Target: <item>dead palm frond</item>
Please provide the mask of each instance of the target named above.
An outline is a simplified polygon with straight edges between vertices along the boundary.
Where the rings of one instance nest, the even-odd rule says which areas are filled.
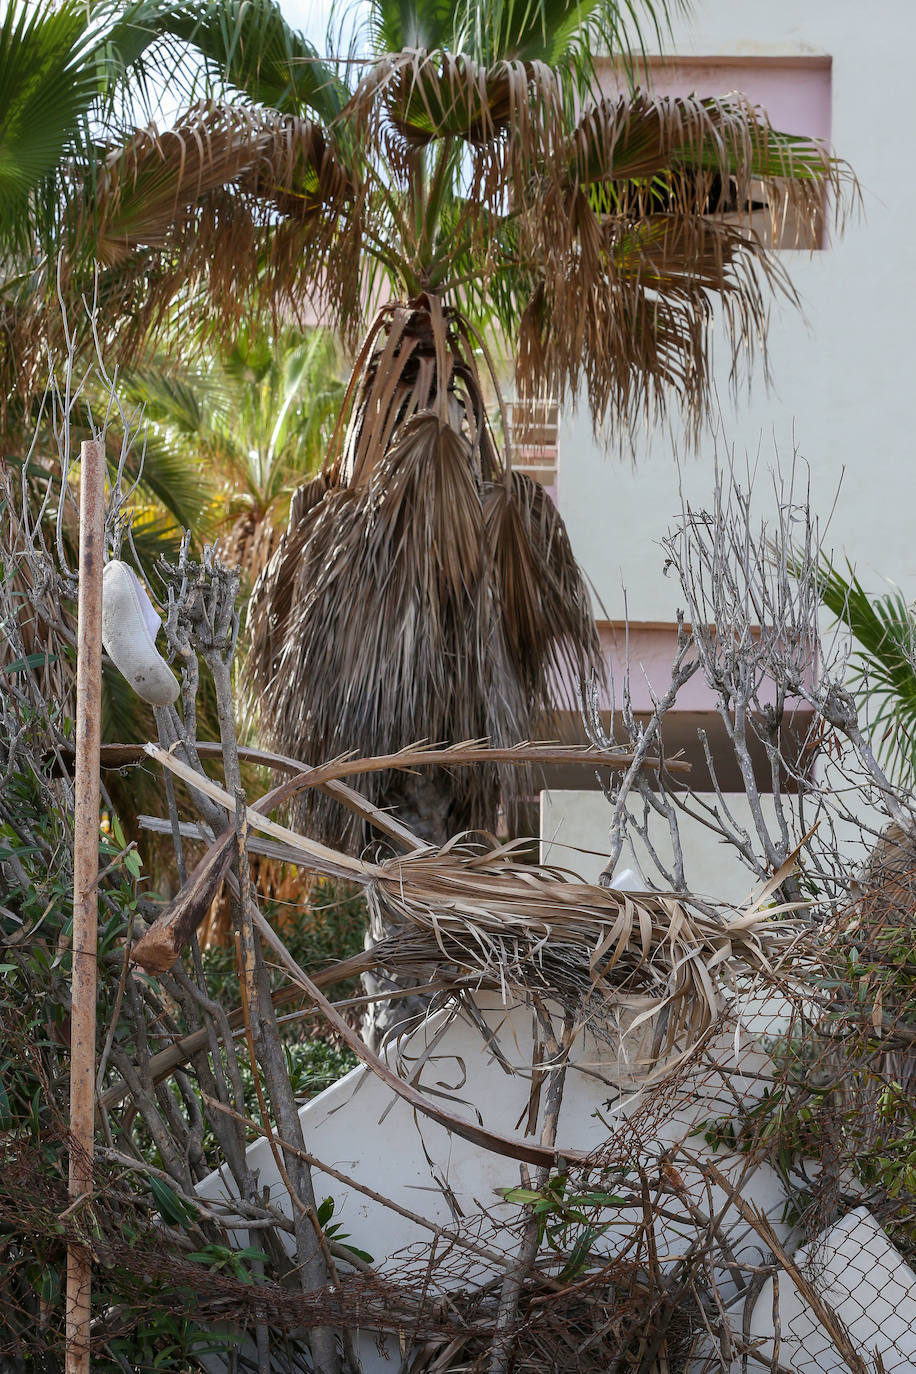
[[[384,309],[351,386],[353,402],[347,433],[328,457],[323,482],[310,484],[295,507],[296,518],[256,587],[251,606],[252,645],[246,671],[264,740],[281,751],[328,758],[346,748],[365,754],[394,752],[422,732],[434,741],[488,737],[496,745],[533,737],[536,716],[556,702],[557,688],[571,692],[602,669],[587,591],[556,509],[533,482],[504,465],[491,432],[470,335],[460,319],[429,295],[410,308]],[[446,807],[446,829],[494,828],[501,776],[495,764],[458,779]],[[313,794],[301,803],[305,823],[339,842],[358,838],[321,796]],[[394,781],[389,776],[366,783],[375,801]]]
[[[126,314],[130,326],[122,343],[120,361],[127,360],[151,328],[165,324],[174,301],[202,292],[216,312],[213,322],[224,341],[236,335],[240,321],[267,303],[289,305],[307,289],[314,299],[333,299],[344,317],[358,290],[358,195],[322,131],[311,121],[260,110],[200,103],[168,130],[143,129],[115,148],[73,188],[64,226],[64,286],[72,293],[96,258],[109,269],[101,275],[101,312],[106,321]]]
[[[579,1008],[596,1034],[632,1036],[641,1069],[664,1065],[667,1071],[715,1025],[738,970],[770,973],[778,956],[797,937],[796,927],[784,918],[790,907],[766,905],[785,874],[781,869],[741,912],[667,892],[622,892],[581,883],[560,870],[519,862],[514,845],[468,844],[453,840],[376,863],[353,858],[269,819],[267,813],[294,791],[329,775],[321,766],[278,787],[245,812],[250,826],[284,843],[289,859],[319,872],[342,874],[364,887],[372,913],[391,934],[370,952],[375,963],[399,979],[412,978],[457,992],[493,988],[507,996],[545,996]],[[188,936],[188,908],[204,880],[216,874],[235,841],[232,825],[208,851],[174,904],[133,948],[132,957],[153,972],[171,966]],[[235,802],[226,791],[159,747],[147,744],[145,751],[180,779],[189,780],[232,812]],[[631,755],[595,755],[603,766],[627,766]],[[480,748],[463,746],[457,753],[481,759]],[[183,928],[176,942],[175,923]],[[516,749],[519,762],[527,750]]]
[[[370,906],[379,923],[393,932],[383,947],[374,949],[380,965],[398,980],[439,981],[457,989],[495,989],[504,995],[543,995],[580,1008],[595,1034],[616,1040],[644,1029],[630,1043],[644,1070],[663,1062],[670,1069],[679,1054],[689,1052],[715,1023],[723,1008],[727,984],[738,966],[768,973],[777,950],[796,932],[789,925],[769,923],[759,911],[744,914],[712,907],[669,893],[620,893],[574,881],[562,873],[519,863],[509,848],[486,851],[460,850],[414,855],[389,861],[366,889]]]

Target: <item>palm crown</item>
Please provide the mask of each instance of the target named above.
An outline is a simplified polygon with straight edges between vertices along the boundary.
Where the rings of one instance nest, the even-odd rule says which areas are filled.
[[[653,100],[636,92],[607,98],[594,93],[590,53],[595,32],[607,41],[618,19],[615,6],[380,6],[372,7],[369,28],[378,52],[351,90],[312,62],[313,108],[324,102],[332,119],[300,126],[300,163],[286,170],[283,205],[298,210],[314,245],[313,290],[344,330],[368,327],[351,384],[351,402],[319,478],[299,491],[286,537],[255,591],[250,675],[267,733],[279,748],[321,757],[347,747],[392,750],[421,735],[438,740],[486,736],[505,743],[531,736],[538,719],[602,667],[588,596],[559,517],[541,489],[515,472],[491,430],[477,364],[488,356],[481,330],[489,325],[516,339],[520,389],[563,397],[584,382],[594,417],[662,409],[673,390],[699,415],[707,384],[710,295],[724,296],[734,340],[762,332],[765,300],[754,263],[779,280],[779,269],[749,229],[716,213],[748,201],[752,180],[790,191],[802,213],[821,215],[825,183],[839,175],[822,147],[775,133],[742,100]],[[500,779],[482,772],[438,799],[379,777],[375,792],[426,813],[431,836],[465,825],[493,824]],[[308,821],[340,839],[331,807],[310,797]]]
[[[824,185],[840,183],[841,169],[820,144],[775,132],[743,99],[653,99],[633,88],[608,97],[597,93],[591,54],[597,43],[620,55],[623,30],[618,3],[395,4],[382,0],[370,5],[362,34],[377,55],[373,61],[330,65],[288,27],[270,0],[205,2],[167,12],[162,24],[203,52],[212,71],[245,93],[247,105],[204,109],[170,136],[185,152],[180,171],[169,145],[143,134],[114,159],[97,211],[102,251],[113,262],[151,240],[151,231],[194,195],[194,211],[171,229],[181,268],[242,308],[248,295],[236,274],[240,249],[260,258],[259,289],[299,309],[306,300],[355,339],[362,335],[378,301],[433,292],[472,320],[498,326],[516,343],[520,384],[561,398],[584,382],[595,417],[661,408],[676,394],[697,414],[707,394],[710,294],[728,299],[724,319],[734,344],[763,336],[767,301],[758,270],[785,287],[783,270],[748,227],[717,212],[749,204],[751,183],[764,184],[774,205],[791,196],[801,214],[817,220],[824,212]],[[234,243],[227,242],[226,185],[232,181]],[[621,61],[621,85],[634,70]]]
[[[767,279],[790,290],[779,265],[740,216],[753,183],[815,220],[842,171],[819,144],[777,133],[742,99],[653,99],[632,87],[605,97],[596,86],[593,52],[617,54],[626,86],[625,16],[635,13],[629,0],[506,0],[493,4],[376,0],[366,10],[366,60],[322,60],[269,0],[191,0],[132,9],[135,54],[188,43],[202,57],[211,97],[163,134],[151,127],[88,149],[65,177],[40,176],[29,193],[34,207],[50,184],[65,284],[77,290],[98,259],[100,304],[118,347],[127,351],[182,300],[189,309],[207,298],[214,329],[229,337],[265,303],[280,317],[320,315],[360,348],[344,407],[321,473],[293,500],[289,530],[256,589],[250,674],[267,735],[288,752],[388,749],[418,737],[523,739],[562,689],[601,669],[588,598],[558,514],[541,491],[515,472],[491,429],[480,367],[491,373],[485,338],[513,339],[519,389],[562,399],[584,386],[595,421],[663,412],[672,394],[699,418],[708,392],[711,301],[717,296],[733,350],[764,334]],[[492,823],[498,780],[480,773],[450,822]]]

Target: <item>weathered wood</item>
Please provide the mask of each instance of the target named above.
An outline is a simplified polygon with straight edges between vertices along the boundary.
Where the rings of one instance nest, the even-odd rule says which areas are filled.
[[[74,879],[73,894],[69,1192],[71,1216],[75,1216],[82,1200],[91,1198],[93,1179],[98,907],[97,891],[99,836],[102,615],[102,577],[104,560],[105,458],[103,444],[90,440],[81,445],[80,524],[74,833]],[[91,1250],[84,1244],[72,1239],[67,1250],[66,1330],[66,1374],[88,1374],[90,1363]]]
[[[207,851],[173,900],[130,950],[131,961],[153,974],[167,972],[187,946],[220,889],[234,858],[235,829],[230,826]]]

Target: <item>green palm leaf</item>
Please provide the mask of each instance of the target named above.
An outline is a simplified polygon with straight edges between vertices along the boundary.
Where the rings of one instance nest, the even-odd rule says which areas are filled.
[[[326,123],[335,120],[350,94],[332,67],[321,60],[315,47],[288,24],[275,0],[247,0],[242,5],[235,0],[196,0],[189,4],[172,8],[164,15],[163,24],[168,31],[192,45],[201,53],[221,81],[230,83],[254,103],[294,116],[310,110]]]
[[[26,0],[9,0],[0,23],[0,239],[8,249],[26,250],[36,231],[51,232],[57,223],[57,199],[64,194],[65,161],[85,164],[97,156],[88,120],[93,110],[109,102],[115,88],[138,63],[157,35],[157,17],[162,5],[145,0],[126,5],[110,1],[90,7],[80,0],[45,0],[37,5]]]
[[[162,358],[126,378],[126,390],[132,402],[142,406],[150,425],[143,482],[180,521],[206,536],[221,535],[223,556],[246,567],[249,576],[255,576],[273,548],[273,535],[285,521],[288,501],[293,489],[321,465],[343,396],[338,347],[329,332],[317,329],[305,334],[292,328],[277,336],[241,329],[230,350],[201,364],[184,365]],[[201,518],[204,493],[208,510]]]
[[[31,194],[72,146],[80,124],[97,94],[95,62],[90,61],[86,36],[86,7],[74,0],[57,7],[49,2],[35,7],[15,0],[7,7],[0,30],[0,232],[23,230],[19,220]]]
[[[862,647],[856,660],[855,679],[863,699],[869,707],[872,729],[879,742],[880,756],[898,780],[916,783],[916,616],[899,590],[877,597],[869,597],[850,567],[846,578],[826,558],[820,565],[818,589],[821,601],[851,632]]]

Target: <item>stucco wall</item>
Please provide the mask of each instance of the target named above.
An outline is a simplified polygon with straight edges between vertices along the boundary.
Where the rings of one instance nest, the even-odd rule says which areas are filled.
[[[603,794],[595,791],[554,790],[541,792],[541,861],[570,870],[587,882],[596,882],[607,861],[611,809]],[[736,905],[745,902],[758,883],[733,850],[715,832],[695,821],[685,818],[680,823],[687,881],[693,893]],[[629,868],[659,888],[665,884],[642,850],[638,855],[627,845],[616,868],[617,875]],[[671,857],[665,824],[653,816],[649,829],[653,844],[666,862]],[[729,798],[730,809],[739,824],[752,830],[751,811],[743,795]],[[773,803],[764,798],[764,812],[769,821],[773,815]],[[715,804],[714,796],[703,796],[704,802]]]

